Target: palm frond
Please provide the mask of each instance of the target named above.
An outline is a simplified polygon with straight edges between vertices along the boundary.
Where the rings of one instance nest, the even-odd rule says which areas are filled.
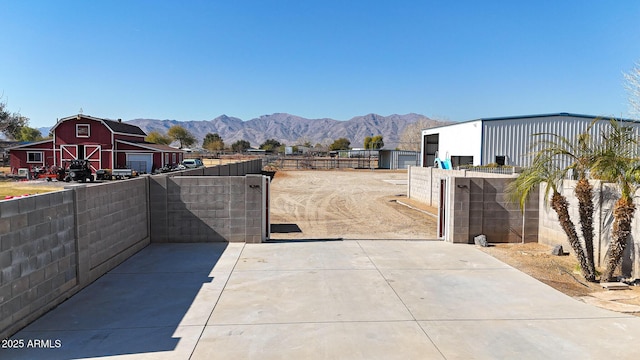
[[[508,185],[507,190],[508,197],[512,202],[516,202],[520,205],[520,209],[523,210],[526,202],[529,198],[532,192],[542,183],[546,183],[544,197],[546,202],[549,197],[550,192],[556,193],[561,185],[565,174],[564,170],[558,166],[556,159],[542,152],[536,154],[531,166],[527,168],[513,181]]]
[[[621,197],[625,199],[630,199],[640,183],[640,158],[638,155],[638,139],[632,127],[622,125],[613,118],[609,123],[608,129],[601,134],[601,140],[596,149],[594,160],[591,166],[592,173],[596,178],[601,180],[615,183],[619,186],[621,193]]]

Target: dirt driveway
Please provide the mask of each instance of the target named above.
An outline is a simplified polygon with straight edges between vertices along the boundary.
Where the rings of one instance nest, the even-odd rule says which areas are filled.
[[[332,238],[355,239],[431,239],[435,237],[436,223],[433,217],[400,205],[396,201],[407,198],[407,171],[363,170],[333,170],[325,171],[313,170],[311,171],[279,171],[272,182],[271,195],[271,221],[273,230],[272,239],[317,239]]]

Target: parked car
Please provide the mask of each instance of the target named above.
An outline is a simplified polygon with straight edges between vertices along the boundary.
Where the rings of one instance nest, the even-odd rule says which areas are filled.
[[[186,168],[195,168],[204,167],[204,165],[201,159],[185,159],[182,161],[182,165]]]

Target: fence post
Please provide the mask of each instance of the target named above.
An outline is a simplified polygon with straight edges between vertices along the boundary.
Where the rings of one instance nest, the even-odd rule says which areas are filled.
[[[407,186],[407,198],[410,199],[411,197],[411,180],[412,170],[412,166],[409,165],[407,171],[408,177]]]

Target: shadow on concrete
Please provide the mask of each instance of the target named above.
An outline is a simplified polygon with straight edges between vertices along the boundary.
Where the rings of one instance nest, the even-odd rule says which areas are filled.
[[[85,358],[131,354],[192,351],[194,347],[179,349],[181,343],[194,345],[215,304],[215,298],[222,290],[211,273],[227,247],[228,243],[152,244],[138,253],[56,308],[13,336],[14,340],[47,339],[58,340],[61,347],[53,349],[45,348],[25,348],[2,352],[1,359],[33,359],[37,358],[58,359]],[[218,283],[224,283],[225,279],[218,279]],[[157,354],[149,354],[155,358]]]
[[[302,231],[298,225],[296,224],[290,223],[292,224],[271,224],[270,227],[271,233],[302,233]]]

